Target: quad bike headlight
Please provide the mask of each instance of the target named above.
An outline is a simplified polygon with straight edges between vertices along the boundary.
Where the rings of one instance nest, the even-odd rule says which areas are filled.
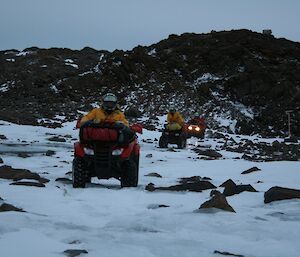
[[[89,148],[85,148],[84,146],[84,151],[86,155],[94,155],[94,150]]]
[[[118,149],[116,149],[112,151],[112,155],[115,156],[121,155],[124,149],[122,148]]]
[[[195,128],[196,131],[200,131],[200,128],[198,127]]]
[[[192,126],[188,126],[188,130],[192,130],[193,129]]]

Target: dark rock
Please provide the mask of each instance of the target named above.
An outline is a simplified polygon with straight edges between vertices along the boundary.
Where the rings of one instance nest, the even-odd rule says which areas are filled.
[[[0,164],[4,163],[2,158],[0,156]]]
[[[218,191],[216,190],[214,190],[213,197],[209,200],[205,202],[201,205],[199,209],[215,208],[220,209],[225,211],[234,212],[236,211],[228,204],[228,203],[225,196]]]
[[[271,188],[264,194],[264,201],[265,203],[269,203],[274,201],[291,199],[295,199],[300,198],[300,190],[295,189],[285,188],[276,186]]]
[[[40,178],[40,176],[36,173],[32,173],[31,171],[23,169],[15,169],[10,166],[7,166],[5,165],[0,167],[0,178],[7,179],[15,180],[28,179],[32,179],[39,180]]]
[[[46,155],[47,156],[51,156],[55,154],[55,151],[51,150],[47,150]]]
[[[200,155],[204,155],[212,158],[221,158],[222,156],[221,154],[214,150],[210,149],[202,150],[197,148],[193,150]]]
[[[7,137],[4,135],[0,134],[0,139],[3,140],[7,140]]]
[[[69,250],[65,250],[63,253],[69,257],[74,257],[78,256],[82,254],[87,254],[88,252],[88,251],[80,249],[67,249]]]
[[[148,154],[144,157],[148,158],[152,158],[154,156],[152,154]]]
[[[159,174],[154,172],[144,175],[146,176],[153,177],[161,178],[163,177]]]
[[[298,143],[298,138],[296,136],[292,136],[288,138],[286,138],[285,137],[284,142],[291,143]]]
[[[20,152],[19,154],[18,152],[18,157],[25,158],[27,158],[31,156],[32,155],[27,154],[29,153],[24,152]]]
[[[176,191],[183,191],[198,192],[202,192],[202,190],[204,190],[216,188],[213,184],[208,181],[197,181],[193,182],[187,182],[182,184],[174,185],[167,187],[155,187],[154,184],[151,183],[147,185],[145,189],[152,192],[153,191],[157,190]]]
[[[70,178],[65,178],[61,177],[63,178],[56,178],[55,181],[60,182],[67,183],[68,184],[72,183],[72,180],[68,179]]]
[[[215,249],[214,254],[219,254],[227,256],[242,257],[244,257],[244,255],[230,253],[228,252],[223,252],[216,250]]]
[[[72,175],[72,171],[68,171],[70,172],[66,172],[65,175]]]
[[[183,184],[184,183],[192,183],[201,181],[202,177],[201,179],[201,176],[193,176],[191,177],[183,177],[179,179],[179,183]]]
[[[40,178],[38,181],[41,183],[47,183],[51,180],[41,177]]]
[[[246,185],[237,185],[230,179],[219,186],[221,187],[225,187],[223,193],[226,196],[231,196],[237,194],[238,194],[245,191],[252,192],[257,192],[250,184]]]
[[[41,187],[45,187],[45,185],[41,183],[35,182],[19,181],[20,182],[16,182],[9,184],[12,185],[17,185],[26,186]]]
[[[126,117],[134,118],[138,118],[142,116],[142,112],[140,111],[135,107],[130,107],[126,109],[124,113]]]
[[[59,142],[66,142],[66,139],[58,136],[54,136],[47,139],[50,141]]]
[[[237,185],[232,181],[234,180],[229,179],[228,180],[222,183],[219,187],[232,187]]]
[[[242,174],[248,174],[254,172],[262,170],[256,167],[252,167],[252,168],[246,170],[241,173]]]
[[[149,204],[147,208],[150,209],[166,208],[171,207],[168,205],[162,204],[150,204],[150,206]]]
[[[25,211],[10,204],[4,203],[0,205],[0,212],[14,211],[21,212],[25,212]]]
[[[150,184],[146,185],[145,190],[152,192],[155,191],[155,185],[152,183],[148,183]]]

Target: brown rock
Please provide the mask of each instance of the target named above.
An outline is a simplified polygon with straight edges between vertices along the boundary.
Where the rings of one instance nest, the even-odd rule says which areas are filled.
[[[0,167],[0,178],[13,180],[16,181],[23,179],[32,179],[37,180],[44,183],[50,181],[46,179],[41,177],[37,174],[25,169],[15,169],[10,166],[5,165]],[[44,181],[46,182],[43,182]]]
[[[300,190],[295,189],[285,188],[276,186],[271,188],[264,194],[264,201],[265,203],[269,203],[274,201],[292,199],[299,199],[300,197]]]
[[[214,252],[215,254],[219,254],[227,256],[242,257],[244,257],[244,255],[230,253],[228,252],[223,252],[216,250]]]
[[[67,249],[69,250],[65,250],[63,253],[69,257],[74,257],[78,256],[82,254],[87,254],[88,252],[88,251],[80,249]]]
[[[21,212],[25,212],[25,211],[10,204],[4,203],[1,205],[0,206],[0,212],[14,211]]]
[[[201,205],[199,209],[214,208],[220,209],[222,210],[231,212],[235,212],[235,211],[228,203],[225,196],[219,192],[215,190],[213,197],[209,200],[205,202]]]

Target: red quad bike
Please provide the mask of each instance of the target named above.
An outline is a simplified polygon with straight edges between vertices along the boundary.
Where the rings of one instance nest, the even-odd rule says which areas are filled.
[[[162,148],[167,148],[169,143],[172,144],[177,144],[178,148],[181,149],[185,148],[186,146],[187,136],[186,129],[186,125],[185,125],[179,130],[168,130],[166,124],[165,127],[159,140],[159,147]]]
[[[187,125],[187,134],[189,138],[193,136],[199,138],[204,139],[205,131],[207,126],[204,118],[202,117],[196,117],[192,119],[191,119],[189,123]]]
[[[84,188],[87,182],[90,182],[92,177],[97,177],[100,179],[104,179],[115,178],[121,181],[121,187],[137,187],[138,183],[140,147],[137,141],[136,133],[142,133],[142,126],[138,124],[134,124],[130,128],[121,123],[109,124],[108,123],[98,124],[88,122],[80,127],[79,137],[81,141],[74,143],[74,148],[75,152],[74,156],[72,174],[73,188]]]

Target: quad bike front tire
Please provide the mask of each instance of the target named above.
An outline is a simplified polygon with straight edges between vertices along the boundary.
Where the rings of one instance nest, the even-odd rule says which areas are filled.
[[[187,144],[186,139],[187,138],[179,138],[178,144],[177,145],[179,149],[182,149],[186,148],[186,142]]]
[[[166,138],[167,137],[161,136],[159,140],[159,147],[162,148],[167,148],[168,146],[168,139]]]
[[[73,188],[85,188],[86,183],[88,179],[87,174],[87,173],[84,168],[84,164],[83,159],[79,157],[75,157],[73,161],[72,178]]]
[[[138,183],[138,175],[139,173],[138,160],[130,159],[129,160],[124,162],[122,166],[121,185],[122,189],[124,187],[137,187]]]

